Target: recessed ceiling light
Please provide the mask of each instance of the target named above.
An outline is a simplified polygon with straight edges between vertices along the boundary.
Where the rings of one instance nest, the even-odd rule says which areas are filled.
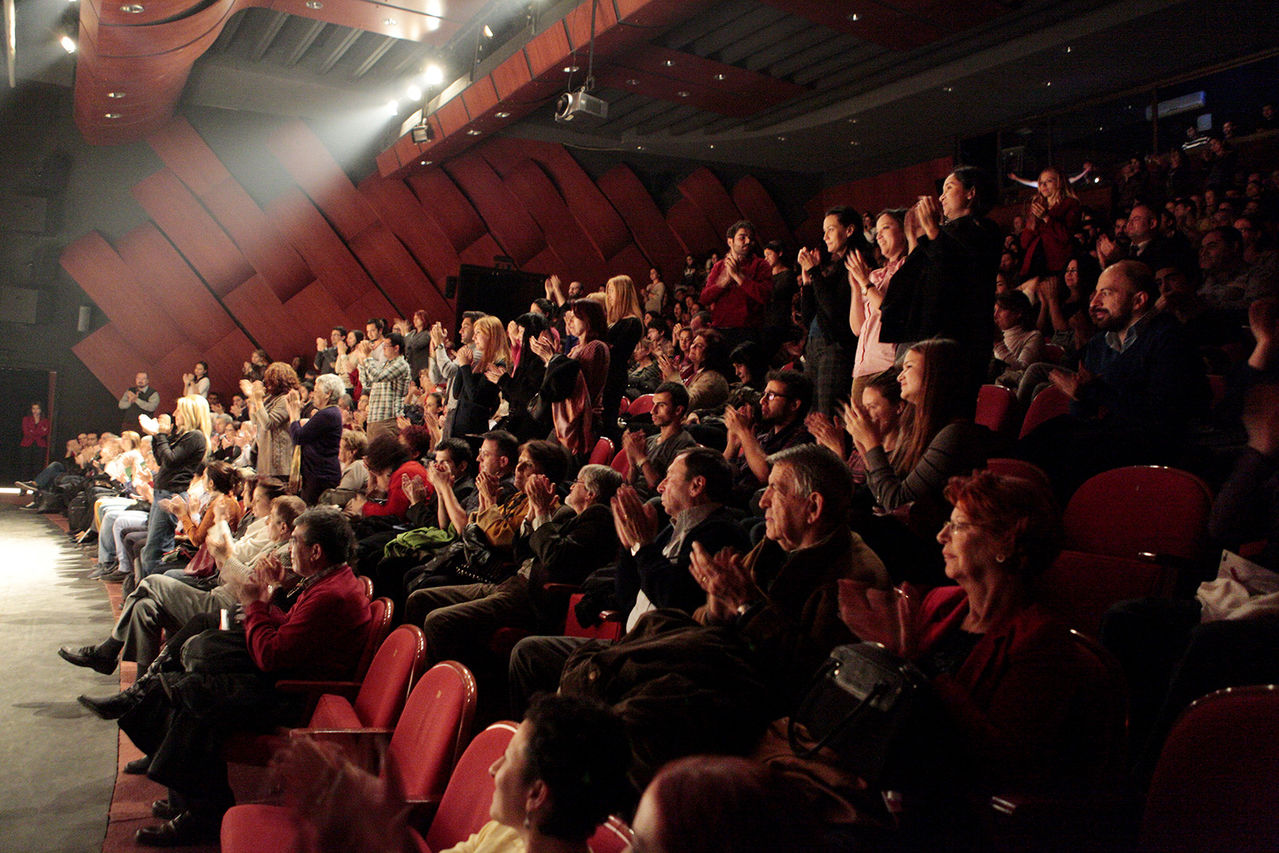
[[[951,86],[944,86],[942,90],[946,93],[952,93],[955,89]]]
[[[396,23],[395,19],[390,18],[386,18],[383,22],[385,26],[390,27],[395,27]]]
[[[312,10],[318,10],[323,8],[323,3],[318,0],[306,0],[305,5],[306,8]]]
[[[467,132],[468,135],[473,136],[478,136],[482,134],[482,131],[475,129],[469,129]]]
[[[860,14],[854,12],[847,15],[847,19],[851,22],[858,22],[860,19]]]
[[[439,65],[431,64],[425,69],[424,76],[425,81],[428,86],[434,86],[439,85],[443,82],[444,76],[444,71]]]
[[[120,6],[120,11],[130,14],[138,14],[144,12],[144,5],[137,3],[132,3],[130,4],[125,4]]]
[[[112,112],[104,113],[104,118],[109,119],[117,119],[121,117],[121,114]]]
[[[1066,46],[1064,50],[1064,52],[1068,54],[1073,52],[1073,50],[1072,46]]]
[[[850,119],[847,119],[848,123],[853,124],[857,124],[859,119],[855,118],[849,118]]]
[[[509,118],[511,114],[506,111],[499,111],[495,113],[495,117],[499,119],[504,119]]]
[[[575,73],[579,71],[580,67],[576,65],[570,65],[563,68],[564,73]]]
[[[393,117],[397,115],[399,110],[399,105],[397,100],[390,100],[385,105],[385,110],[388,116]]]
[[[636,145],[636,150],[638,151],[642,151],[646,150],[646,146],[642,145]]]
[[[713,143],[709,145],[709,148],[713,150],[716,146]]]
[[[122,91],[109,91],[106,96],[111,99],[121,99],[125,97],[126,93]]]
[[[406,97],[412,101],[418,101],[422,99],[423,93],[421,89],[416,85],[410,84],[406,90]]]
[[[680,90],[676,92],[678,97],[683,98],[688,98],[690,94],[687,90]]]
[[[488,25],[485,25],[482,30],[483,35],[487,38],[494,38],[494,33]]]
[[[421,165],[425,165],[428,166],[433,164],[433,160],[422,160],[424,161],[420,161]]]
[[[850,145],[853,146],[859,146],[860,142],[856,140],[850,140]]]
[[[630,78],[626,80],[626,85],[634,87],[639,85],[639,81],[634,78]]]
[[[673,67],[674,64],[673,60],[668,59],[663,61],[663,65],[666,67]]]
[[[62,35],[59,42],[64,51],[69,54],[74,54],[77,49],[77,43],[69,35]]]
[[[777,137],[777,141],[782,142],[786,141],[787,137],[783,135]]]
[[[719,81],[723,81],[726,79],[726,75],[722,73],[717,73],[714,78],[715,80]]]
[[[1046,87],[1051,87],[1052,85],[1052,81],[1046,81],[1045,84]]]

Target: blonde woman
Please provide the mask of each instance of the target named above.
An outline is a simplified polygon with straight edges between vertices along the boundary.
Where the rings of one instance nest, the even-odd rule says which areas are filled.
[[[207,455],[211,430],[211,417],[206,399],[198,395],[188,395],[179,399],[173,416],[161,415],[159,419],[140,419],[142,429],[152,437],[152,449],[158,468],[154,478],[152,504],[148,518],[147,539],[142,551],[139,568],[143,577],[162,570],[159,562],[161,555],[174,547],[175,517],[161,506],[168,499],[189,487],[196,471]]]
[[[616,438],[618,409],[627,384],[628,367],[636,345],[643,336],[643,313],[638,288],[629,276],[619,275],[609,279],[605,286],[606,312],[608,327],[605,338],[609,351],[609,366],[603,390],[601,425],[604,433]]]
[[[486,315],[474,321],[471,344],[459,348],[456,358],[459,369],[456,376],[457,408],[452,427],[452,435],[482,434],[488,431],[490,422],[497,410],[500,400],[499,382],[509,369],[511,361],[510,343],[501,320],[493,315]]]

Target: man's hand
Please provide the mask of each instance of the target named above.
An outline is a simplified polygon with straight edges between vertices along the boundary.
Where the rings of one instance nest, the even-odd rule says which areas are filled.
[[[1105,234],[1101,234],[1097,239],[1096,244],[1096,249],[1099,261],[1103,267],[1108,266],[1118,259],[1121,252],[1120,247],[1112,238]]]
[[[618,491],[612,500],[611,505],[615,526],[622,544],[630,550],[648,543],[656,536],[658,525],[656,509],[642,502],[633,487],[624,485]]]
[[[451,489],[453,482],[453,478],[449,471],[438,465],[432,465],[427,467],[427,479],[432,486],[437,492],[447,489]]]
[[[714,619],[725,620],[733,618],[741,608],[766,598],[743,565],[741,555],[726,547],[712,557],[700,542],[694,542],[692,548],[690,570],[694,578],[708,595],[707,607]]]
[[[486,509],[496,504],[500,486],[498,478],[494,475],[482,472],[476,475],[475,481],[479,502],[479,509]]]
[[[327,344],[326,340],[322,337],[316,337],[316,348],[317,352],[322,352],[327,348]]]
[[[1049,379],[1052,384],[1073,400],[1077,400],[1079,392],[1086,385],[1093,380],[1093,375],[1081,365],[1077,372],[1073,372],[1061,369],[1054,369],[1049,374]]]
[[[737,408],[726,406],[723,415],[723,421],[729,433],[742,436],[751,434],[753,425],[753,415],[748,405]]]
[[[647,455],[647,442],[645,434],[639,430],[633,430],[625,433],[622,438],[623,449],[626,453],[628,459],[633,467],[640,466]]]

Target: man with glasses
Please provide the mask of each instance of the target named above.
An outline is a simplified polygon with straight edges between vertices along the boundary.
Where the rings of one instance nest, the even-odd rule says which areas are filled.
[[[743,504],[769,477],[769,455],[797,445],[815,442],[803,424],[813,400],[813,386],[808,378],[796,371],[773,371],[768,374],[765,389],[761,397],[759,424],[754,424],[753,411],[748,407],[725,409],[724,420],[729,435],[723,455],[734,467],[734,492]]]

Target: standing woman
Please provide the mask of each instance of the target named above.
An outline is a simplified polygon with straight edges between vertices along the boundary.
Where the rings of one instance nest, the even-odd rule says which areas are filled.
[[[141,421],[142,430],[153,436],[152,449],[158,469],[154,477],[152,504],[147,523],[147,538],[141,554],[141,572],[144,577],[160,570],[159,560],[162,554],[174,547],[175,517],[161,506],[167,499],[189,487],[195,473],[204,460],[209,446],[211,420],[206,398],[196,395],[187,395],[178,400],[172,420],[165,414],[155,421],[148,417]]]
[[[809,330],[807,360],[813,367],[814,409],[826,415],[834,414],[836,401],[848,393],[857,344],[854,331],[849,328],[850,296],[845,258],[865,247],[860,214],[850,206],[835,206],[828,211],[823,221],[823,250],[801,249],[798,256],[802,313]]]
[[[1023,256],[1021,279],[1051,277],[1060,278],[1071,256],[1073,235],[1079,226],[1082,208],[1069,183],[1056,167],[1048,167],[1041,172],[1038,182],[1038,192],[1030,202],[1026,226],[1020,236]]]
[[[551,430],[549,412],[530,412],[530,405],[540,390],[545,375],[546,363],[533,352],[531,342],[552,327],[544,314],[529,312],[518,316],[513,322],[516,337],[512,340],[513,368],[501,383],[502,396],[508,401],[508,415],[504,427],[522,441],[546,436]],[[518,351],[514,345],[517,340],[519,344]]]
[[[420,309],[414,312],[412,319],[412,329],[404,334],[405,342],[405,350],[403,354],[410,367],[410,375],[415,379],[420,376],[422,371],[427,368],[429,357],[430,335],[427,312]]]
[[[474,320],[471,343],[459,348],[455,360],[459,367],[456,376],[457,405],[451,432],[452,436],[479,435],[489,431],[489,424],[500,404],[500,381],[509,368],[511,360],[510,344],[501,320],[492,314]]]
[[[285,401],[287,394],[300,388],[296,373],[291,366],[282,362],[273,362],[266,368],[262,382],[241,381],[241,388],[248,400],[250,420],[255,424],[257,432],[256,442],[257,448],[256,471],[261,476],[275,476],[285,480],[289,479],[292,460],[293,443],[289,433],[289,415]]]
[[[191,374],[183,374],[184,395],[198,395],[207,398],[210,390],[210,380],[208,376],[208,364],[204,361],[197,361]]]
[[[32,477],[44,468],[47,454],[50,421],[43,416],[42,407],[39,402],[31,402],[30,413],[22,418],[22,438],[20,442],[20,455],[21,475],[26,478]],[[20,485],[35,485],[30,483],[20,483]]]
[[[601,338],[608,328],[604,306],[590,299],[577,299],[568,304],[564,317],[567,333],[577,338],[578,344],[566,355],[555,352],[553,343],[548,333],[530,341],[533,351],[548,364],[541,393],[544,400],[550,402],[555,438],[576,457],[584,457],[592,451],[598,431],[598,420],[602,407],[602,395],[610,360],[608,345]]]
[[[915,342],[940,337],[957,340],[966,369],[962,375],[968,408],[975,409],[977,390],[984,380],[994,329],[992,311],[1002,240],[999,227],[985,215],[995,199],[993,183],[983,170],[961,165],[946,178],[940,197],[923,196],[904,216],[908,255],[893,277],[893,284],[881,304],[881,341],[896,344],[899,357]]]
[[[618,409],[627,384],[627,366],[636,345],[644,334],[641,306],[637,287],[628,275],[613,276],[606,282],[605,289],[608,328],[605,339],[609,350],[609,361],[602,399],[602,433],[616,438]]]
[[[850,329],[858,337],[852,373],[853,383],[851,399],[856,403],[861,403],[861,393],[871,378],[889,369],[895,363],[895,346],[880,341],[881,321],[881,306],[893,276],[905,261],[907,246],[904,229],[905,209],[884,210],[875,220],[875,240],[884,259],[884,265],[872,271],[861,252],[849,252],[846,257],[849,282],[852,289],[849,317]]]
[[[342,416],[337,404],[345,390],[341,378],[332,373],[318,376],[310,398],[316,412],[306,420],[301,419],[303,403],[300,393],[296,390],[291,391],[284,397],[289,420],[288,430],[291,441],[301,449],[300,472],[302,485],[300,496],[307,505],[314,505],[323,491],[337,487],[342,477],[339,455],[339,447],[342,435]]]

